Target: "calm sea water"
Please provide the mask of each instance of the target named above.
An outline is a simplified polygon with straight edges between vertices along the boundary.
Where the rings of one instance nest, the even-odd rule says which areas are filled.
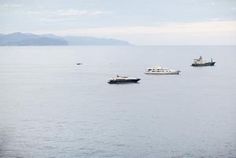
[[[236,158],[236,47],[191,46],[167,47],[104,47],[0,47],[0,157],[9,158],[15,157],[20,158],[95,158],[100,157],[123,158],[197,158],[201,157],[206,158]],[[181,74],[177,76],[152,76],[144,74],[145,69],[156,64],[167,67],[181,70]],[[110,85],[105,82],[117,74],[141,78],[140,84]],[[191,67],[192,59],[199,57],[201,55],[207,59],[214,58],[217,66],[197,68]],[[84,65],[77,66],[78,61]]]

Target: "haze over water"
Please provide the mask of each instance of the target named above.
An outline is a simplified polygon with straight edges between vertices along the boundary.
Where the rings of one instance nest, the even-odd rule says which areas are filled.
[[[105,47],[101,46],[93,47],[65,47],[0,47],[0,157],[8,158],[17,157],[26,158],[30,157],[39,158],[45,157],[68,158],[75,158],[79,157],[86,158],[94,157],[129,158],[135,157],[160,158],[184,157],[197,158],[236,157],[236,77],[235,46],[175,46],[143,47],[139,46],[117,47]],[[157,64],[166,67],[181,70],[180,76],[152,76],[144,74],[145,69]],[[117,74],[141,78],[140,84],[110,85],[106,81]],[[201,56],[208,61],[212,57],[216,62],[215,67],[207,67],[195,68],[190,66],[194,58]],[[84,63],[78,66],[77,62]]]

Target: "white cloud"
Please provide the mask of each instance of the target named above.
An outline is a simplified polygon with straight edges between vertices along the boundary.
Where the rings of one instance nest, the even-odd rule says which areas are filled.
[[[12,9],[21,8],[22,6],[22,4],[15,4],[7,3],[3,3],[1,4],[0,5],[0,9],[8,9],[6,10]]]
[[[211,6],[215,6],[216,4],[217,3],[213,1],[211,2],[210,3]]]
[[[236,21],[210,21],[208,22],[182,23],[170,23],[160,26],[139,26],[117,27],[111,27],[89,28],[81,28],[61,30],[55,31],[50,31],[59,35],[75,35],[86,36],[107,37],[118,38],[128,40],[133,43],[140,44],[236,44]]]
[[[206,22],[184,23],[170,23],[160,26],[139,26],[117,27],[110,27],[88,28],[84,28],[72,29],[57,31],[57,33],[62,34],[68,34],[89,35],[122,35],[143,34],[162,34],[160,33],[167,34],[196,34],[194,33],[219,34],[225,33],[227,32],[236,33],[236,21],[208,21],[210,22]]]
[[[52,20],[53,21],[58,20],[75,19],[79,18],[80,17],[86,17],[97,16],[107,14],[111,12],[97,10],[93,11],[87,10],[82,10],[70,9],[66,9],[68,10],[64,10],[46,11],[29,11],[27,12],[29,16],[30,15],[34,16],[36,15],[40,16],[42,20],[48,21]]]
[[[236,11],[236,7],[232,7],[231,9],[232,11]]]

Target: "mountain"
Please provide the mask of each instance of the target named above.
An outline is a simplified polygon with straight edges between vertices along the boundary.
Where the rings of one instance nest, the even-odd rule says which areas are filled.
[[[104,38],[87,37],[81,36],[68,36],[62,37],[51,34],[36,35],[36,34],[29,33],[25,33],[15,32],[17,33],[5,34],[0,34],[0,46],[39,46],[58,45],[130,45],[130,43],[126,41],[114,39]]]
[[[97,38],[93,37],[79,36],[65,36],[64,38],[69,44],[70,45],[130,45],[130,43],[126,41],[114,39],[108,38]]]
[[[44,35],[37,35],[29,33],[25,33],[15,32],[17,33],[7,34],[0,34],[0,46],[38,46],[55,45],[68,45],[67,41],[62,38],[56,37],[52,37]]]

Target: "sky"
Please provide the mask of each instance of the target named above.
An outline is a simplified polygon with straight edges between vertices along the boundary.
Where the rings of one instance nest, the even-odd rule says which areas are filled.
[[[0,0],[0,33],[24,32],[29,33],[46,34],[50,33],[63,36],[87,36],[111,38],[126,40],[134,44],[141,45],[236,45],[236,0]]]

